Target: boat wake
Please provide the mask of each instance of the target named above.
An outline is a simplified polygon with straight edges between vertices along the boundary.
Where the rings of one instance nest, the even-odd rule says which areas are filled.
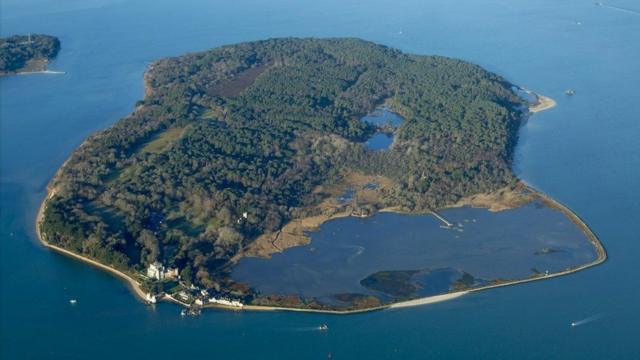
[[[324,324],[317,326],[303,327],[293,328],[289,329],[289,331],[298,332],[310,332],[325,331],[329,328],[325,325]]]
[[[598,314],[578,321],[572,322],[570,326],[575,327],[587,324],[594,321],[601,319],[603,316],[602,314]]]
[[[607,8],[628,13],[636,15],[640,15],[640,11],[635,10],[611,5],[604,3],[600,2],[596,2],[596,5],[605,8]]]

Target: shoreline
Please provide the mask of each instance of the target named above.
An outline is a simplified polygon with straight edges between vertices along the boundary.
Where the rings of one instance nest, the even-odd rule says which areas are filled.
[[[134,295],[144,302],[146,302],[146,294],[139,285],[141,284],[127,274],[121,271],[92,259],[55,245],[51,244],[44,239],[40,231],[40,224],[44,215],[47,201],[53,196],[55,195],[55,190],[48,188],[47,189],[47,195],[40,205],[36,218],[36,235],[39,241],[44,247],[71,258],[76,259],[91,265],[107,272],[125,281],[132,291],[133,290]]]
[[[553,273],[536,275],[531,277],[507,281],[495,284],[491,284],[479,287],[396,302],[369,308],[346,310],[312,309],[259,305],[245,305],[241,308],[216,304],[206,304],[201,308],[235,311],[281,311],[345,315],[362,313],[387,309],[394,309],[427,305],[455,299],[471,293],[502,287],[511,286],[568,275],[602,264],[607,260],[606,250],[596,235],[580,217],[568,207],[523,182],[527,188],[532,191],[551,207],[559,210],[581,229],[595,249],[597,256],[593,261],[572,268],[568,268],[562,271]],[[46,201],[56,193],[48,188],[47,196],[39,207],[36,223],[36,233],[39,240],[42,245],[56,252],[81,261],[108,272],[125,281],[137,298],[143,302],[147,302],[146,294],[142,289],[139,283],[129,275],[112,267],[47,242],[41,235],[39,226],[46,207]],[[166,294],[157,300],[170,302],[187,307],[188,305]]]
[[[588,263],[554,273],[536,275],[526,278],[491,284],[479,287],[391,303],[369,308],[346,310],[334,310],[312,309],[256,305],[245,305],[241,307],[235,307],[216,304],[206,304],[202,306],[203,310],[209,308],[238,311],[283,311],[330,314],[342,315],[362,313],[387,309],[392,309],[426,305],[454,299],[470,293],[501,287],[510,286],[572,274],[603,263],[607,260],[606,250],[596,235],[589,227],[573,210],[522,181],[518,180],[526,187],[550,206],[559,210],[581,229],[595,249],[597,254],[596,259]],[[35,226],[37,238],[43,246],[54,251],[94,266],[124,280],[142,302],[147,302],[147,294],[141,289],[141,284],[129,275],[110,266],[55,245],[51,244],[44,239],[40,231],[40,226],[48,200],[54,196],[56,192],[53,186],[59,172],[66,163],[65,161],[47,186],[47,195],[40,205],[36,218]],[[529,107],[529,112],[534,113],[553,108],[556,104],[553,99],[525,90],[537,98],[539,103]],[[157,300],[171,302],[184,306],[189,306],[169,295],[165,295]],[[407,213],[393,207],[378,210],[381,212],[388,212]],[[320,223],[332,220],[334,216],[329,216]],[[349,214],[344,214],[340,213],[337,217],[352,216]],[[145,78],[145,94],[147,90],[147,82]],[[450,206],[455,207],[456,203]]]
[[[41,74],[60,75],[66,74],[66,72],[64,71],[51,70],[47,68],[52,59],[31,59],[22,67],[18,69],[4,72],[0,72],[0,77],[6,76],[33,75]]]
[[[41,70],[39,71],[31,71],[17,72],[13,74],[16,75],[26,75],[45,74],[49,74],[56,75],[61,74],[59,75],[65,74],[67,73],[63,71],[47,70]]]
[[[536,98],[536,103],[530,105],[528,108],[529,113],[533,114],[554,108],[557,104],[555,100],[549,97],[539,94],[527,89],[522,88],[522,90]]]
[[[450,300],[460,297],[469,293],[469,290],[465,290],[463,291],[459,291],[426,297],[394,303],[388,306],[389,309],[419,306]]]

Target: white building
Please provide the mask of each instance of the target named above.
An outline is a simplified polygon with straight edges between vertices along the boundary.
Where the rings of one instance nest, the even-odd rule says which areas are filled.
[[[178,268],[174,267],[167,269],[164,273],[164,278],[167,279],[177,279],[179,276],[179,272]]]
[[[152,293],[147,293],[146,295],[146,299],[149,303],[154,304],[158,301],[157,300],[156,296],[151,294]]]
[[[239,224],[241,223],[243,219],[248,219],[248,214],[247,212],[243,212],[242,215],[242,217],[237,219],[237,223]]]
[[[189,294],[186,294],[188,293],[184,291],[180,291],[178,294],[178,297],[185,301],[188,301],[190,298]]]
[[[237,307],[241,308],[244,304],[243,305],[240,301],[236,300],[219,299],[214,297],[209,298],[209,303],[213,303],[228,306]]]
[[[159,262],[157,261],[151,264],[150,264],[147,270],[147,276],[152,279],[159,280],[165,279],[164,278],[164,266]]]

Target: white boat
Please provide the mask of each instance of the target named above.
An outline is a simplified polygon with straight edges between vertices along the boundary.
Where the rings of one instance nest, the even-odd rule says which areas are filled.
[[[69,302],[70,304],[75,305],[77,302],[77,300],[75,299],[70,299]]]
[[[318,328],[320,331],[328,331],[328,326],[325,324],[320,325]]]
[[[571,325],[573,327],[577,326],[577,323],[576,322],[572,322]]]
[[[199,316],[201,313],[201,308],[199,307],[191,307],[187,308],[183,308],[181,311],[181,316],[193,316],[191,317]]]

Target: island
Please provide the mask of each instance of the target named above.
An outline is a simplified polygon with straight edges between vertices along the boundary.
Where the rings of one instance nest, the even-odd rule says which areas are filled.
[[[46,72],[48,62],[56,57],[60,49],[60,43],[59,39],[53,36],[41,34],[30,34],[26,35],[16,35],[5,38],[0,38],[0,75],[36,73]]]
[[[518,95],[516,87],[503,78],[467,62],[444,57],[407,54],[395,49],[354,38],[285,38],[243,43],[156,61],[144,72],[145,96],[130,115],[84,141],[52,178],[36,224],[38,236],[47,247],[93,264],[126,279],[139,296],[150,304],[163,299],[188,306],[191,315],[203,307],[262,310],[279,309],[344,313],[434,302],[477,290],[566,274],[603,262],[607,255],[594,233],[572,211],[519,180],[511,170],[519,129],[531,113],[553,107],[552,99],[536,95],[533,103]],[[493,213],[503,216],[501,226],[515,234],[549,228],[556,232],[524,237],[494,236]],[[487,268],[495,251],[505,262],[514,259],[508,248],[532,263],[521,263],[491,272]],[[368,240],[353,244],[351,235],[338,228],[356,220],[362,234],[384,221],[381,231],[365,233]],[[395,241],[377,235],[393,236],[404,229],[423,229],[435,243],[408,234]],[[478,252],[478,238],[465,238],[469,228],[482,235],[496,250]],[[324,239],[314,239],[330,226],[338,226]],[[453,261],[467,256],[486,261],[473,263]],[[388,139],[383,146],[370,146],[376,136]],[[314,267],[300,268],[299,259],[314,263]],[[272,292],[275,281],[293,276]],[[537,224],[518,221],[537,218]],[[561,241],[566,234],[572,243]]]

